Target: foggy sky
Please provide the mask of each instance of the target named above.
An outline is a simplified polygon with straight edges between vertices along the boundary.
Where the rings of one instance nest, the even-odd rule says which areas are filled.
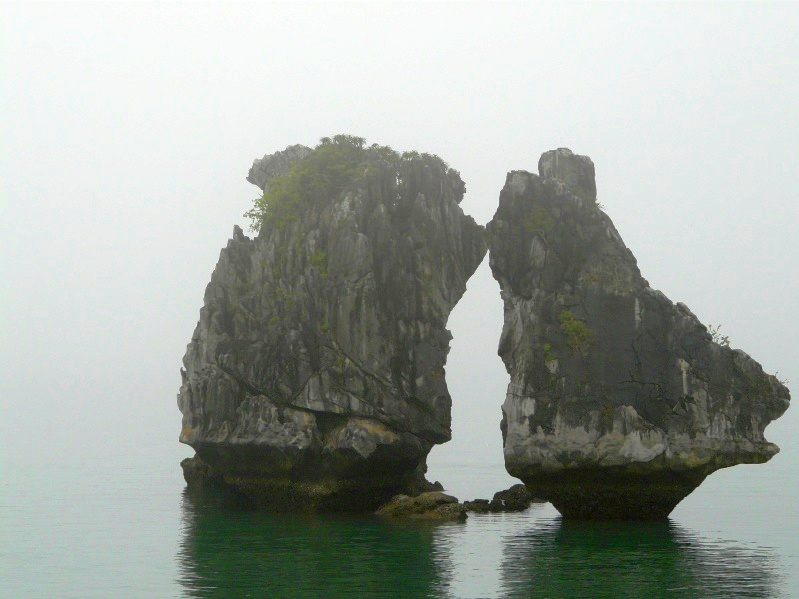
[[[704,323],[720,324],[733,343],[797,388],[799,320],[797,316],[799,141],[799,4],[743,4],[275,4],[0,4],[2,152],[0,176],[0,336],[0,460],[42,461],[64,454],[87,460],[100,448],[135,456],[144,446],[179,457],[193,452],[177,444],[181,416],[176,406],[180,362],[199,315],[203,293],[220,251],[259,191],[244,180],[253,159],[295,143],[313,145],[323,136],[348,132],[397,149],[435,152],[460,171],[468,189],[462,208],[482,224],[491,219],[508,170],[535,170],[540,153],[561,146],[591,157],[596,165],[598,196],[652,286],[690,307]],[[453,441],[431,453],[433,479],[446,477],[435,465],[447,460],[501,463],[500,408],[508,379],[496,351],[502,320],[502,304],[485,260],[449,321],[454,338],[446,373],[453,399]],[[796,407],[766,432],[784,450],[768,467],[797,458]]]

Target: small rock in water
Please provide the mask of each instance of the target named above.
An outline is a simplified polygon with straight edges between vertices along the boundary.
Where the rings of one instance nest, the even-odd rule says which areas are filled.
[[[433,520],[465,520],[467,516],[467,510],[465,506],[458,503],[457,498],[437,491],[432,491],[413,497],[405,495],[397,495],[388,503],[377,510],[375,514],[379,516]]]
[[[531,492],[525,485],[520,483],[512,486],[509,489],[497,492],[494,496],[493,500],[502,502],[503,510],[509,512],[522,511],[528,508],[532,502],[538,502],[543,501],[535,498]]]
[[[463,504],[467,511],[472,511],[478,513],[516,512],[526,510],[532,502],[541,502],[542,500],[534,497],[528,488],[523,484],[516,484],[508,489],[495,493],[493,499],[490,501],[486,499],[476,499],[472,501],[467,501]]]
[[[465,501],[463,504],[467,511],[478,513],[487,513],[490,511],[489,502],[487,499],[475,499],[472,501]]]

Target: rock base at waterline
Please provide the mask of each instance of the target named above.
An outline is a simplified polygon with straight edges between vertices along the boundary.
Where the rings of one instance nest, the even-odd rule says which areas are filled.
[[[234,474],[214,468],[198,457],[184,459],[181,464],[187,485],[190,489],[213,488],[222,488],[233,492],[254,507],[274,513],[296,512],[304,513],[343,512],[372,512],[398,495],[416,495],[443,490],[441,484],[428,482],[421,471],[410,475],[390,476],[352,477],[344,479],[330,477],[304,480],[294,480],[252,473],[242,473]]]
[[[635,474],[622,471],[614,472],[599,468],[558,474],[550,477],[539,475],[523,480],[529,486],[548,499],[564,518],[584,520],[652,520],[665,519],[682,500],[701,484],[706,475],[703,471],[681,473],[664,471],[659,473]]]

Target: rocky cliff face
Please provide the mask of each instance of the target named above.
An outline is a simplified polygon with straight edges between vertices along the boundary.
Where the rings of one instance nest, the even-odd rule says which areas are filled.
[[[314,150],[298,145],[256,161],[247,179],[268,192],[258,218],[265,218],[256,239],[247,238],[237,226],[221,256],[206,291],[200,319],[184,358],[185,369],[178,402],[184,420],[180,440],[196,449],[197,457],[183,462],[184,472],[190,485],[215,481],[232,487],[258,504],[276,510],[372,510],[397,493],[418,491],[430,447],[450,439],[450,398],[443,373],[451,337],[445,325],[450,312],[465,290],[466,282],[485,255],[484,230],[458,207],[466,188],[457,172],[432,155],[399,155],[383,147],[362,148],[362,139],[330,139]]]
[[[499,351],[511,378],[503,408],[502,430],[507,471],[525,482],[536,495],[548,498],[565,517],[612,518],[657,518],[664,517],[712,471],[737,464],[767,462],[779,449],[764,439],[764,427],[788,408],[790,392],[743,351],[720,345],[685,304],[675,304],[647,283],[612,223],[597,204],[593,162],[562,148],[544,154],[539,163],[540,176],[519,170],[509,173],[500,196],[500,205],[488,228],[491,268],[501,287],[505,316]]]

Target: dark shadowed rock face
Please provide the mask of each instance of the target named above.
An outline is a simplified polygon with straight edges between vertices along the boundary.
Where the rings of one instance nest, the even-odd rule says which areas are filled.
[[[593,162],[562,148],[544,154],[539,163],[541,177],[522,171],[510,172],[500,196],[500,205],[488,228],[491,269],[501,288],[505,316],[499,351],[511,378],[503,408],[502,426],[506,470],[552,502],[565,517],[596,518],[663,518],[713,470],[738,464],[767,462],[779,449],[762,435],[768,423],[782,414],[789,406],[789,391],[743,351],[720,345],[684,304],[676,304],[648,285],[612,223],[596,203]]]
[[[508,489],[494,493],[494,498],[490,501],[486,499],[476,499],[472,501],[465,501],[463,504],[467,511],[471,511],[479,513],[512,512],[517,512],[526,510],[533,502],[541,502],[542,500],[535,497],[527,486],[523,484],[516,484]]]
[[[260,505],[273,510],[372,510],[398,493],[412,494],[428,489],[422,475],[431,446],[450,440],[450,399],[443,373],[451,335],[444,325],[485,253],[484,230],[459,208],[465,187],[456,170],[425,154],[393,161],[377,150],[366,149],[342,190],[303,198],[263,225],[256,239],[247,238],[238,227],[222,252],[205,293],[200,319],[184,358],[185,369],[178,402],[184,420],[180,441],[194,447],[198,456],[183,463],[189,484],[215,482],[232,487]],[[297,161],[306,160],[310,149],[296,146],[255,162],[248,179],[265,189]]]

